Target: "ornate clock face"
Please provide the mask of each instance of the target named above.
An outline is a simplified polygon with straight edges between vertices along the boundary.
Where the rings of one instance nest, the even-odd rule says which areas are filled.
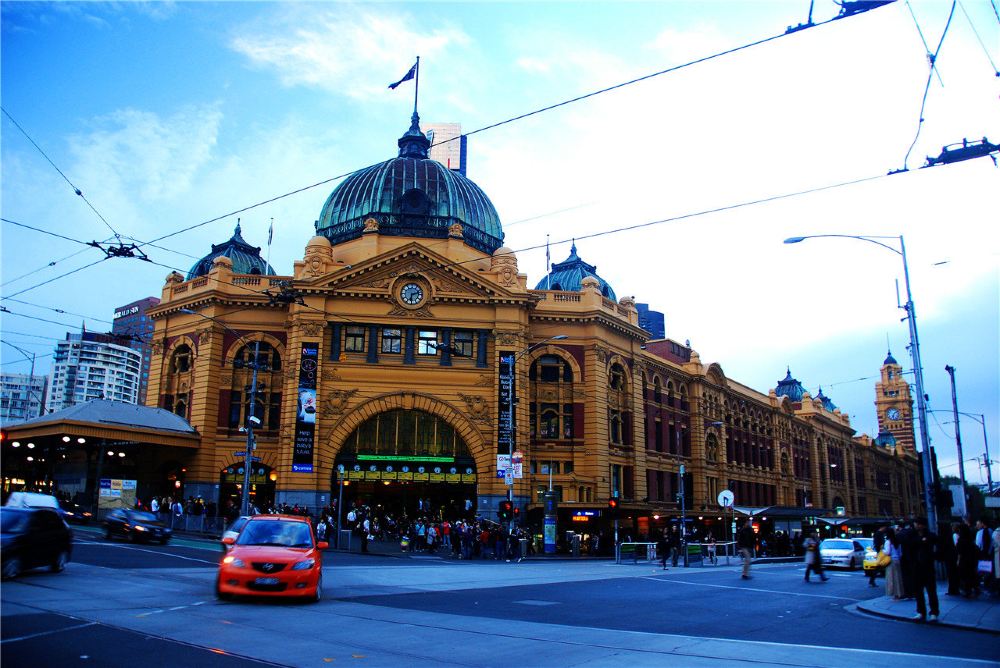
[[[408,283],[401,288],[400,297],[403,302],[409,305],[416,305],[424,298],[424,290],[418,285],[414,283]]]
[[[889,408],[886,414],[890,420],[898,420],[900,416],[899,410],[895,408]]]

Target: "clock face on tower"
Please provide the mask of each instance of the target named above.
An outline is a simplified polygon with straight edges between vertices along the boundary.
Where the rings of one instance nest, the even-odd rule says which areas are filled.
[[[400,289],[400,298],[406,305],[415,305],[423,300],[424,294],[422,287],[415,283],[407,283]]]
[[[896,408],[889,408],[886,413],[887,418],[891,420],[898,420],[900,416],[900,411]]]

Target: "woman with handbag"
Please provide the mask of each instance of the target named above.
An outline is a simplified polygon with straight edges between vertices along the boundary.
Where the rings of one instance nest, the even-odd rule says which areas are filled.
[[[902,572],[900,565],[901,549],[897,543],[897,539],[894,531],[891,527],[886,530],[886,537],[882,552],[880,555],[880,561],[886,557],[890,560],[886,567],[886,595],[892,597],[896,600],[902,599],[904,595],[904,588]]]

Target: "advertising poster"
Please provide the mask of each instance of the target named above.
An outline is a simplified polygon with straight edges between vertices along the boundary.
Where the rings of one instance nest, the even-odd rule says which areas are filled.
[[[302,344],[299,370],[298,397],[292,466],[292,472],[309,473],[313,471],[313,457],[317,408],[316,395],[316,382],[318,362],[318,343],[307,342]]]
[[[136,480],[111,479],[102,478],[100,484],[98,507],[102,509],[127,508],[134,508],[136,501]]]

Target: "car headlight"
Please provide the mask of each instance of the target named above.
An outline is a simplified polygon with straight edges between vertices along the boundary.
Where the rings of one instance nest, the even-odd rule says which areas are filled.
[[[305,570],[313,568],[315,564],[315,559],[308,559],[296,563],[292,566],[291,570]]]
[[[223,557],[223,563],[231,565],[235,567],[245,567],[245,563],[240,559],[235,557],[229,556]]]
[[[138,531],[143,532],[149,530],[145,527],[140,525],[137,525],[134,527],[136,531]]]

